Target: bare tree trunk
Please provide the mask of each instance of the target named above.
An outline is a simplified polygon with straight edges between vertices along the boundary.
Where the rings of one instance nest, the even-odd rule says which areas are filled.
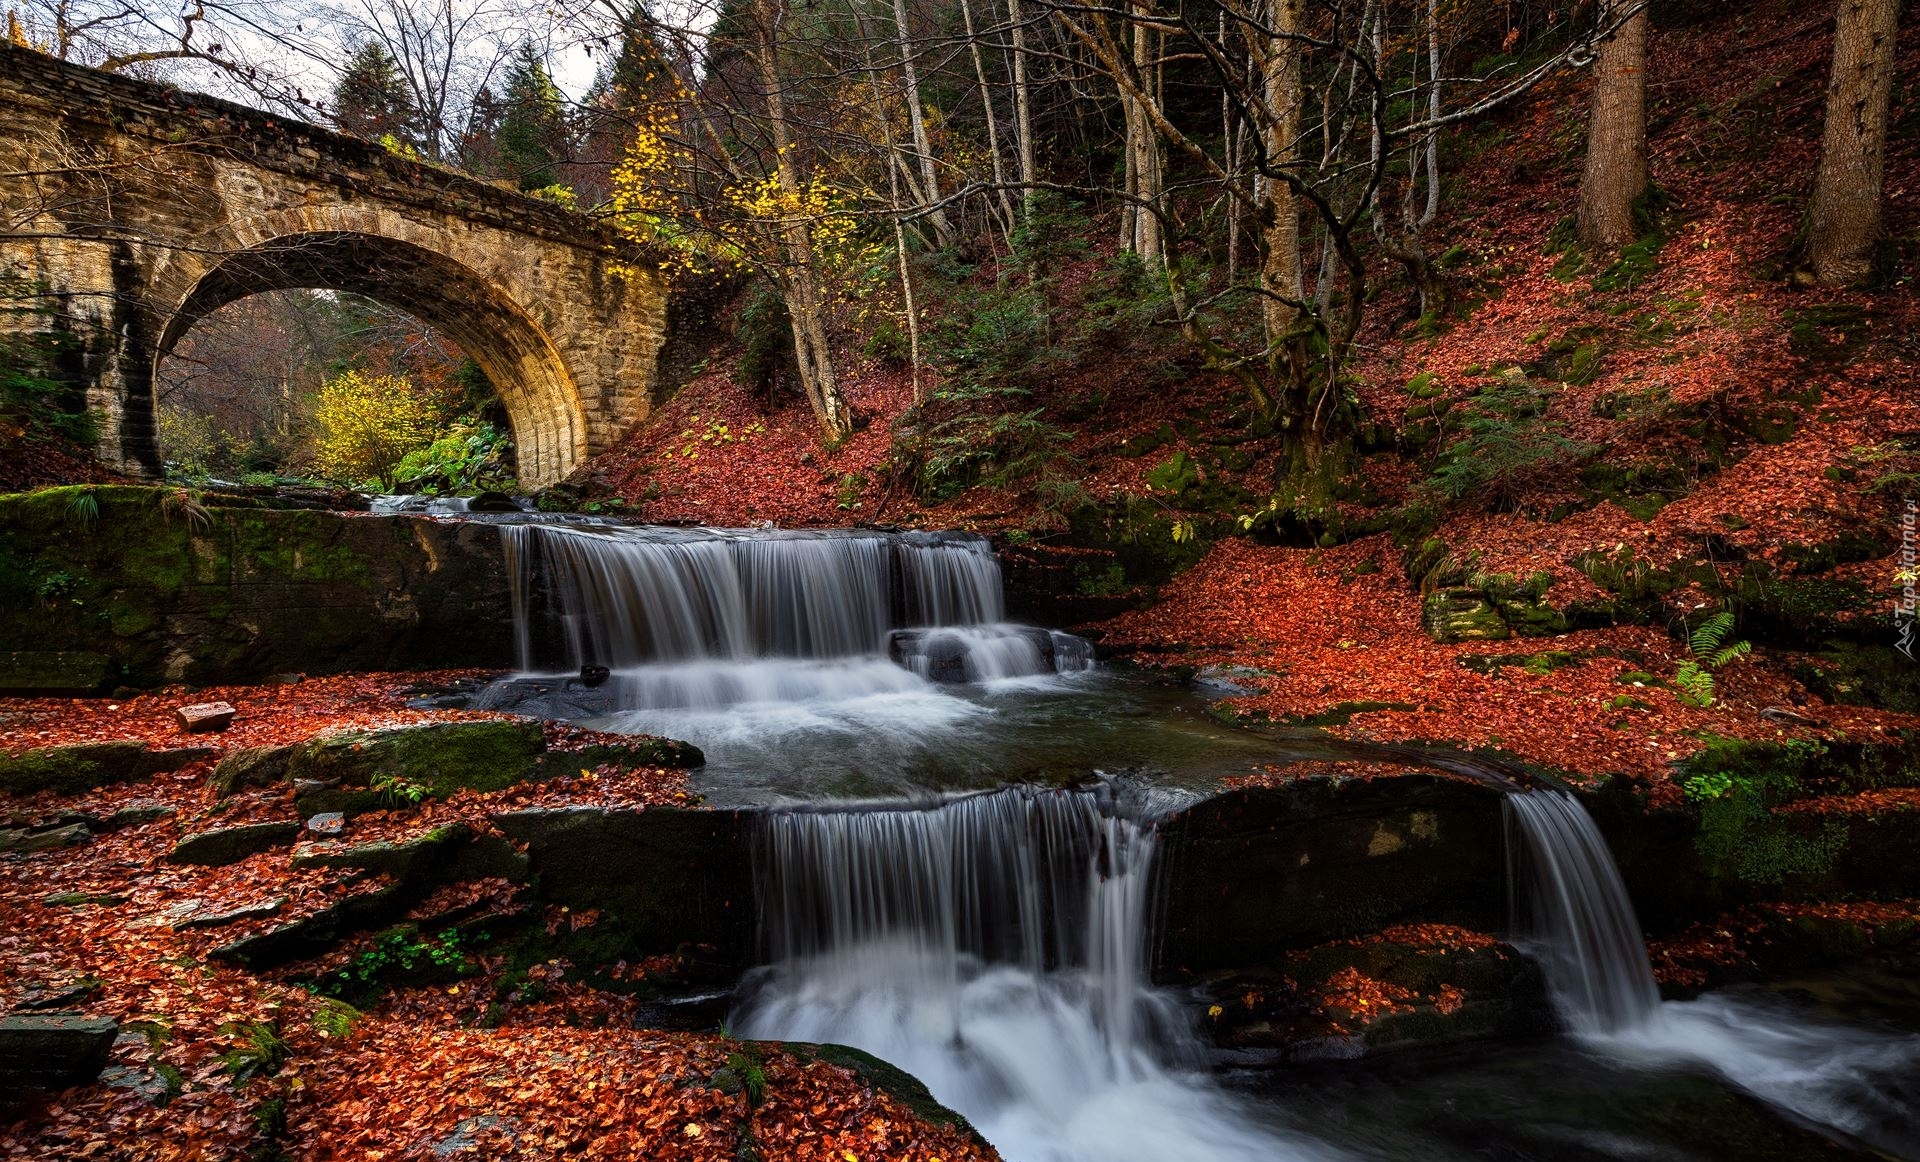
[[[1853,285],[1866,281],[1872,271],[1873,250],[1881,235],[1881,202],[1889,101],[1896,48],[1900,0],[1840,0],[1837,10],[1833,56],[1821,157],[1812,203],[1808,256],[1817,280],[1826,285]]]
[[[1263,323],[1270,353],[1269,361],[1276,377],[1294,385],[1305,381],[1304,346],[1298,333],[1304,294],[1300,209],[1295,191],[1282,180],[1270,176],[1262,178],[1263,207],[1262,254]],[[1297,166],[1304,97],[1300,46],[1285,37],[1303,32],[1305,0],[1274,0],[1274,30],[1280,34],[1267,48],[1261,81],[1270,116],[1264,144],[1265,164],[1271,170]]]
[[[893,229],[903,301],[904,321],[908,332],[912,394],[915,405],[924,403],[930,395],[923,371],[921,329],[904,222],[906,206],[902,198],[902,169],[893,163],[898,154],[897,144],[874,62],[866,20],[856,12],[862,40],[866,46],[866,65],[874,102],[874,113],[880,125],[887,158]]]
[[[1024,192],[1022,203],[1023,218],[1027,212],[1026,207],[1033,195],[1036,175],[1035,152],[1032,127],[1030,90],[1027,69],[1027,49],[1022,0],[1008,0],[1011,26],[1016,143],[1019,179]]]
[[[1578,234],[1584,246],[1597,251],[1615,250],[1634,241],[1637,236],[1631,208],[1647,189],[1648,175],[1645,111],[1647,14],[1643,6],[1601,44],[1594,66],[1595,86],[1587,154],[1578,215]],[[1632,0],[1609,0],[1599,19],[1612,24]]]
[[[906,0],[894,0],[896,27],[911,128],[920,170],[921,192],[926,204],[933,207],[927,217],[933,229],[937,244],[943,248],[952,244],[955,234],[951,221],[944,210],[934,205],[941,199],[940,184],[929,133],[926,127],[917,68],[911,41]]]
[[[811,221],[796,214],[777,224],[787,260],[780,279],[791,322],[800,377],[826,441],[836,443],[852,432],[851,413],[837,384],[826,328],[824,303],[814,258]],[[768,125],[775,151],[776,179],[783,195],[796,206],[802,202],[804,190],[797,167],[778,63],[778,24],[785,13],[784,0],[760,0],[758,66],[767,104]]]
[[[986,133],[998,203],[1002,212],[1002,231],[1010,232],[1015,221],[999,140],[996,111],[984,63],[984,54],[975,31],[971,0],[960,0],[965,31],[975,71],[983,112]]]

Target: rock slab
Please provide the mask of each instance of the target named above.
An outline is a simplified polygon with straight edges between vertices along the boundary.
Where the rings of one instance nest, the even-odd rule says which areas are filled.
[[[34,1090],[55,1090],[95,1081],[106,1065],[119,1029],[115,1021],[72,1013],[29,1013],[0,1017],[0,1096],[12,1096]]]

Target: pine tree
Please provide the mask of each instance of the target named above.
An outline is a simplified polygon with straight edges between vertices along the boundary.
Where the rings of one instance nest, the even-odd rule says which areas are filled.
[[[560,93],[531,42],[521,44],[503,94],[503,112],[496,137],[499,160],[506,176],[517,181],[522,190],[539,190],[558,184],[557,165],[568,157],[566,121]]]
[[[418,148],[417,108],[411,93],[393,58],[378,43],[366,43],[353,51],[335,88],[333,99],[335,121],[341,130],[371,140],[391,138],[410,148]]]

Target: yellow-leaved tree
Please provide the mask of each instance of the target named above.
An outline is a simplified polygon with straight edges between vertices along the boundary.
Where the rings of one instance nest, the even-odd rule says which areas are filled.
[[[667,71],[646,77],[648,92],[620,111],[632,127],[625,158],[612,174],[611,220],[631,237],[661,247],[689,269],[742,266],[756,270],[776,288],[788,311],[801,383],[828,444],[836,443],[852,432],[852,416],[836,376],[829,345],[828,298],[823,269],[827,255],[849,244],[857,217],[853,197],[826,180],[797,140],[788,105],[790,79],[782,74],[787,0],[752,0],[733,9],[729,30],[716,33],[742,91],[752,95],[737,107],[713,99],[714,84],[701,91]]]
[[[320,389],[316,411],[315,468],[326,478],[352,483],[376,480],[384,491],[394,487],[394,470],[405,455],[431,443],[439,422],[438,407],[420,394],[406,376],[368,374],[349,369],[327,381]]]

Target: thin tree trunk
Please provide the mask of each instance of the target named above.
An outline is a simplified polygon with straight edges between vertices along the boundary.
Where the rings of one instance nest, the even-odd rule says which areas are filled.
[[[1291,385],[1305,382],[1304,348],[1298,335],[1304,291],[1300,209],[1293,188],[1277,177],[1263,178],[1262,283],[1263,319],[1273,373]],[[1285,37],[1301,33],[1305,23],[1304,0],[1274,0],[1274,28],[1280,35],[1268,46],[1261,79],[1270,117],[1263,149],[1268,169],[1287,169],[1297,165],[1304,94],[1300,46]]]
[[[1816,278],[1827,285],[1853,285],[1865,282],[1872,273],[1874,249],[1880,238],[1884,159],[1900,0],[1840,0],[1837,8],[1834,47],[1821,156],[1812,203],[1808,255]]]
[[[843,439],[853,431],[850,411],[837,384],[825,323],[825,309],[812,249],[811,222],[797,214],[778,224],[787,264],[780,277],[790,318],[800,376],[819,424],[829,444]],[[797,206],[805,194],[796,163],[778,66],[778,22],[784,14],[784,0],[761,0],[758,64],[767,104],[768,123],[775,152],[776,180],[784,196]]]
[[[1024,192],[1022,200],[1023,218],[1033,195],[1036,176],[1035,153],[1032,128],[1030,91],[1027,70],[1027,48],[1021,0],[1008,0],[1011,25],[1016,142],[1019,179]]]
[[[1159,143],[1159,135],[1146,107],[1146,101],[1159,101],[1158,71],[1155,66],[1154,33],[1143,20],[1132,22],[1130,58],[1133,74],[1145,96],[1144,101],[1123,87],[1121,95],[1125,114],[1127,170],[1126,192],[1133,198],[1121,213],[1121,249],[1137,254],[1149,266],[1164,262],[1164,245],[1161,221],[1151,207],[1157,206],[1164,184],[1164,162]],[[1144,5],[1137,9],[1144,16]]]
[[[971,0],[960,0],[964,27],[975,71],[983,112],[987,139],[998,202],[1002,211],[1002,230],[1010,232],[1015,220],[999,141],[996,112],[984,63],[984,56],[974,25]]]
[[[902,199],[902,169],[892,163],[898,154],[897,144],[874,62],[865,18],[856,12],[863,44],[867,45],[866,63],[870,85],[873,94],[875,115],[880,124],[886,152],[892,211],[892,223],[902,292],[904,317],[909,339],[912,394],[915,404],[925,403],[929,394],[922,366],[921,332],[904,220],[905,206]]]
[[[919,80],[910,35],[906,0],[893,0],[898,42],[912,134],[920,168],[922,193],[927,205],[932,206],[940,200],[941,188],[930,139],[924,117]],[[952,244],[955,234],[951,221],[944,210],[935,206],[927,216],[936,236],[937,243],[943,248]]]
[[[1597,251],[1616,250],[1634,241],[1637,236],[1632,207],[1648,188],[1648,169],[1645,114],[1647,14],[1643,6],[1601,44],[1594,66],[1595,82],[1588,147],[1578,215],[1578,234],[1584,246]],[[1599,19],[1610,25],[1632,0],[1610,0]]]

